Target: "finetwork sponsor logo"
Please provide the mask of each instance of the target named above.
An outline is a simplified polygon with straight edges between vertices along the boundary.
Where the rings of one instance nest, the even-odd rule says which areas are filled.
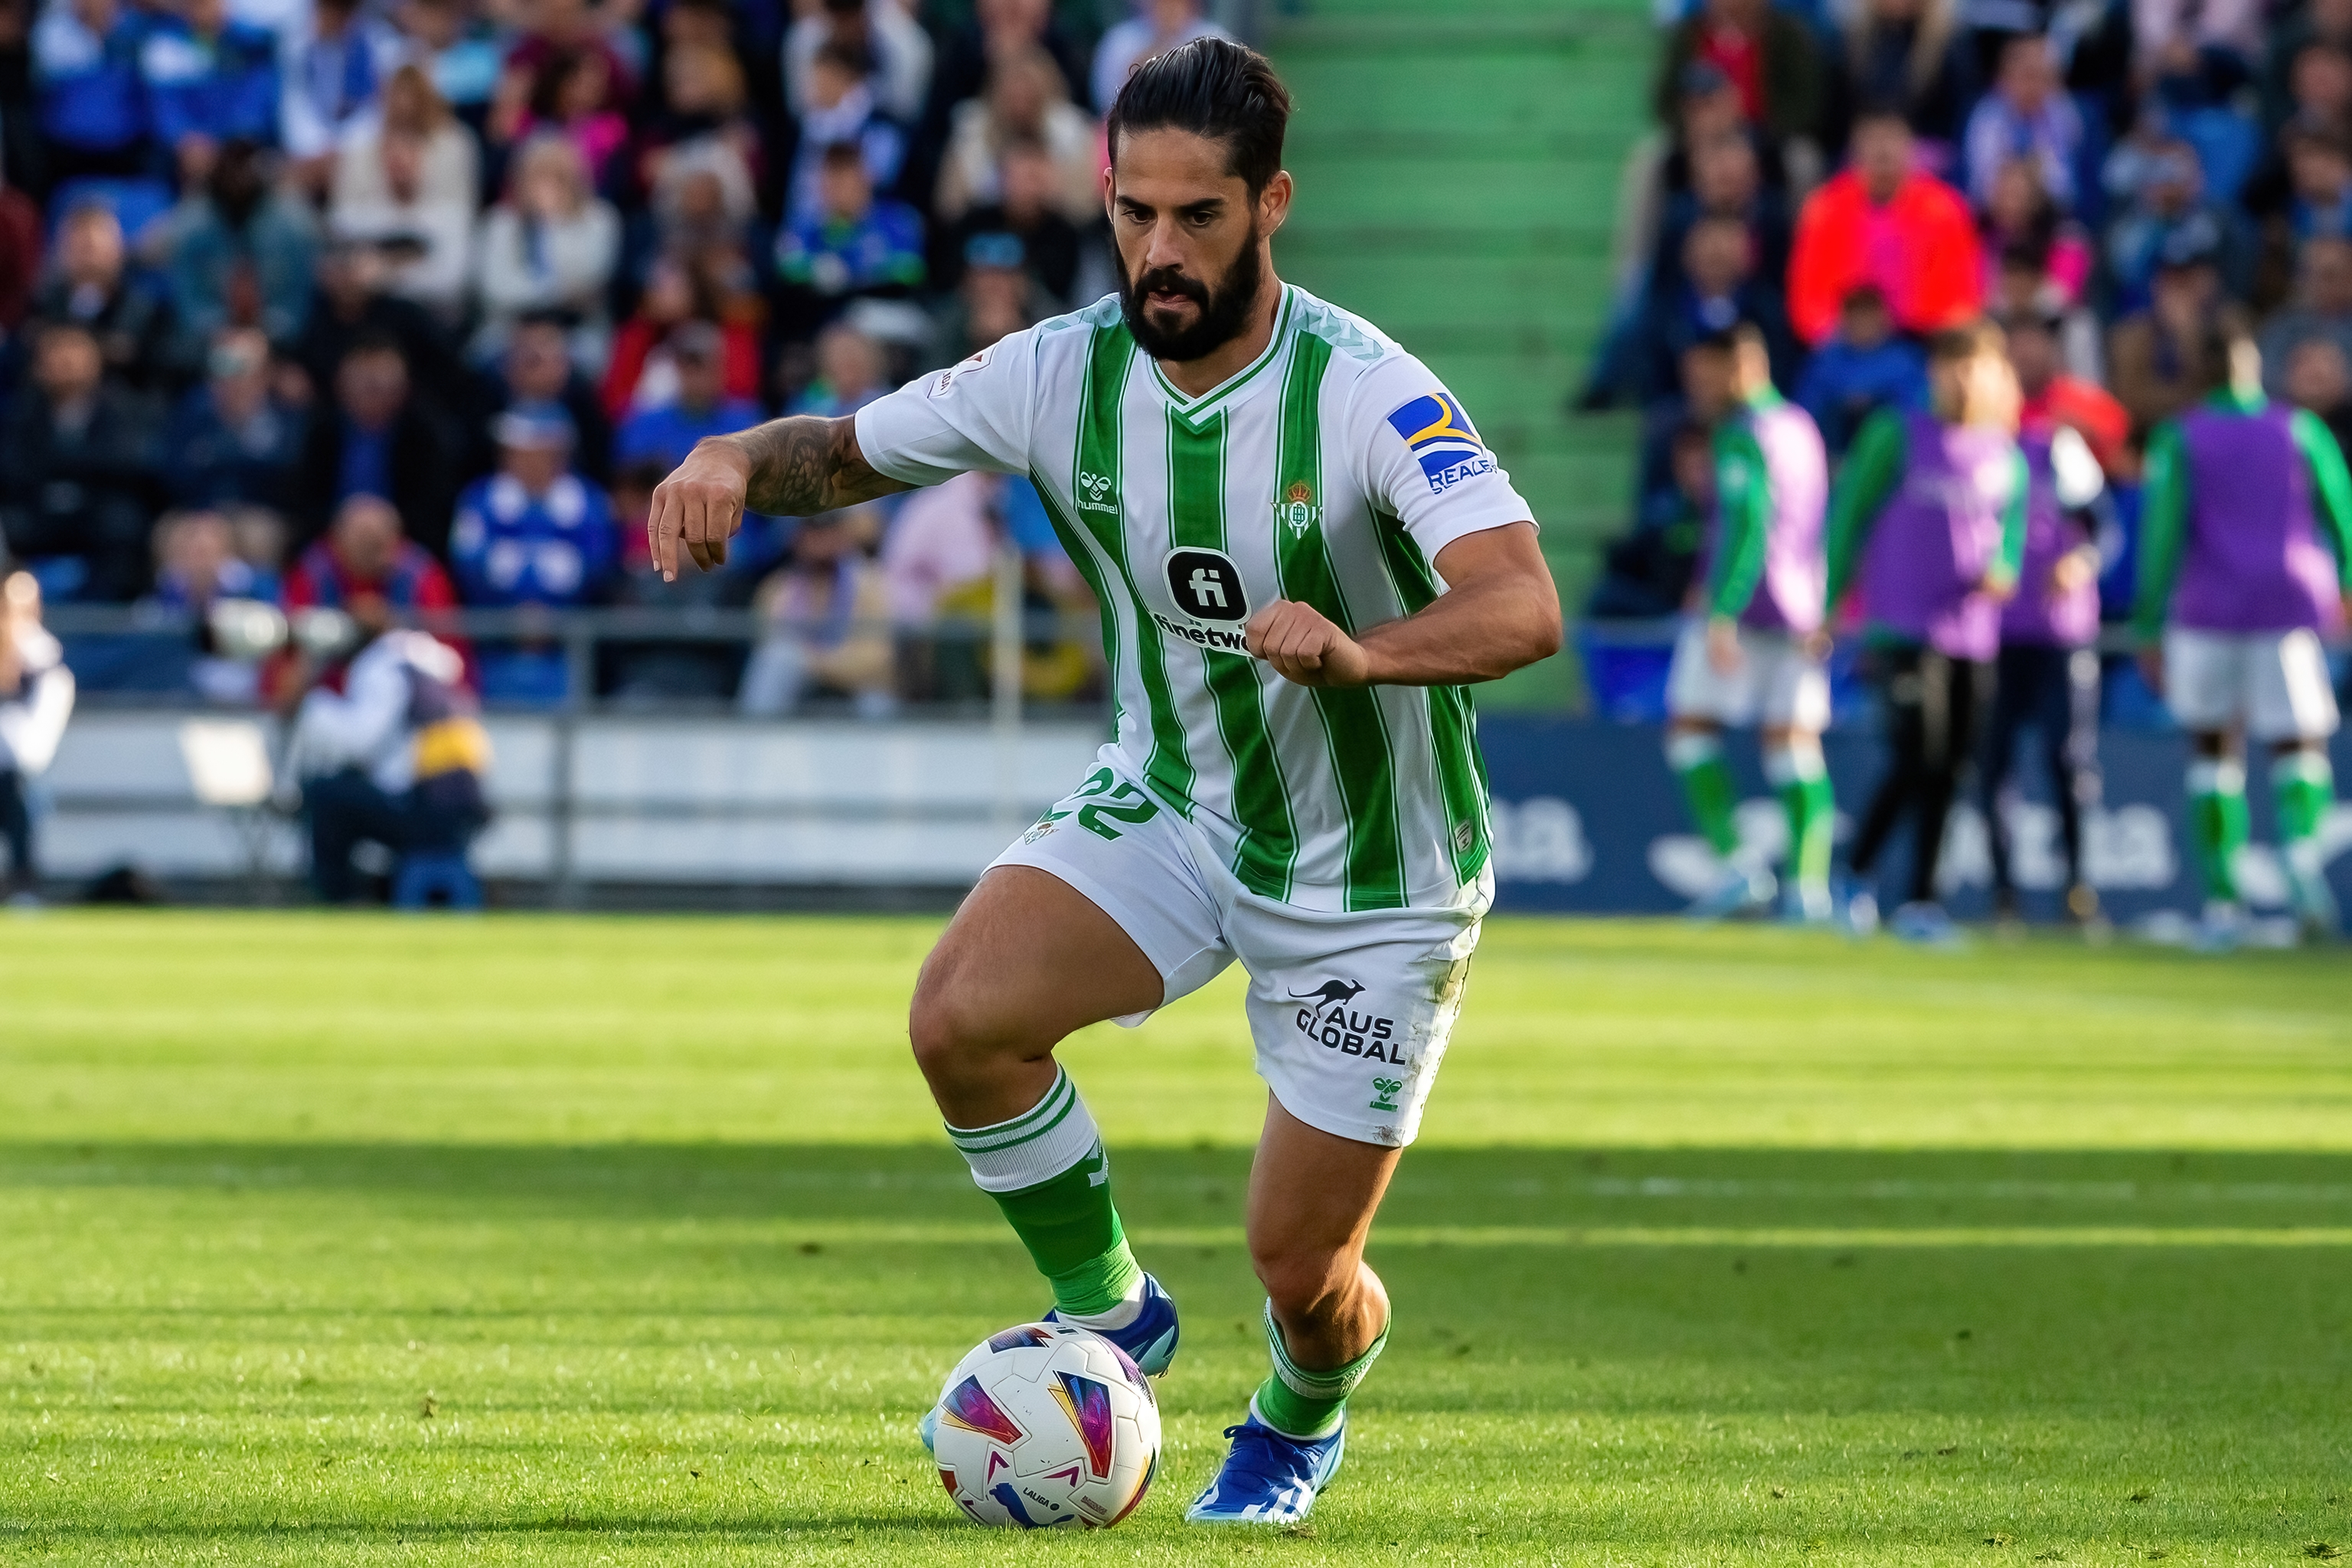
[[[1331,979],[1308,993],[1291,993],[1291,999],[1301,1003],[1294,1021],[1302,1036],[1344,1055],[1402,1065],[1402,1042],[1396,1039],[1394,1019],[1352,1009],[1349,1005],[1366,989],[1362,984],[1343,979]]]
[[[1415,456],[1433,493],[1442,493],[1465,480],[1496,471],[1496,465],[1457,403],[1447,393],[1434,392],[1411,400],[1391,413],[1386,419]]]
[[[1181,623],[1154,610],[1153,620],[1164,632],[1204,648],[1247,655],[1245,636],[1243,632]]]

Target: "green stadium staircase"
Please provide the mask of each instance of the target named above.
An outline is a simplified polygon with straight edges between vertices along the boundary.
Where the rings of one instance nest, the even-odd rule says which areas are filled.
[[[1589,589],[1603,542],[1626,524],[1635,437],[1628,416],[1570,416],[1565,409],[1609,310],[1608,253],[1620,167],[1643,126],[1654,45],[1642,0],[1296,0],[1271,19],[1265,45],[1297,101],[1286,158],[1298,183],[1297,203],[1275,250],[1283,276],[1372,321],[1423,358],[1458,395],[1543,524],[1545,548],[1571,616]],[[1583,688],[1571,650],[1480,694],[1487,707],[1559,710],[1581,705]]]

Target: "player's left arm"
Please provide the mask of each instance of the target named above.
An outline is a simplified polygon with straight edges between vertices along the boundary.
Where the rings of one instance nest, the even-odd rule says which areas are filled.
[[[2031,474],[2022,451],[2013,453],[2013,478],[2009,502],[2003,512],[2001,539],[1994,559],[1988,566],[1983,580],[1984,590],[1997,598],[2006,599],[2015,593],[2021,569],[2027,523]]]
[[[1448,588],[1417,614],[1374,627],[1356,638],[1302,601],[1278,600],[1254,615],[1246,630],[1247,647],[1286,679],[1308,687],[1457,685],[1494,679],[1558,652],[1564,635],[1558,595],[1530,520],[1464,534],[1441,548],[1433,565]]]
[[[2322,530],[2336,552],[2338,565],[2340,593],[2352,598],[2352,477],[2342,452],[2323,421],[2306,410],[2298,410],[2290,422],[2296,442],[2311,469],[2318,505],[2315,510]]]

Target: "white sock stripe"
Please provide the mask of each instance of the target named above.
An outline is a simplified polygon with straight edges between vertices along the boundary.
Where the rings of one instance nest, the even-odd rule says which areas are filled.
[[[1665,743],[1665,754],[1671,767],[1676,771],[1685,771],[1718,757],[1722,752],[1719,738],[1706,734],[1682,733],[1669,736]]]
[[[1101,1158],[1104,1178],[1108,1180],[1108,1156],[1102,1152],[1099,1130],[1081,1098],[1065,1078],[1056,1084],[1066,1091],[1040,1102],[1045,1112],[1016,1133],[986,1142],[959,1139],[956,1145],[971,1168],[976,1185],[989,1193],[1016,1192],[1045,1184],[1093,1157]]]
[[[2246,784],[2243,764],[2231,759],[2199,759],[2191,762],[2185,772],[2187,787],[2190,795],[2242,794]]]
[[[2331,762],[2324,753],[2297,750],[2273,758],[2269,773],[2274,783],[2295,779],[2333,785],[2333,773]]]
[[[1339,1368],[1319,1371],[1299,1367],[1290,1356],[1269,1300],[1265,1310],[1264,1318],[1275,1374],[1283,1384],[1302,1397],[1319,1400],[1344,1399],[1355,1390],[1384,1348],[1389,1331],[1385,1329],[1362,1354]]]
[[[960,1148],[975,1145],[985,1146],[1001,1142],[1025,1131],[1034,1131],[1036,1125],[1075,1090],[1066,1070],[1057,1067],[1056,1076],[1047,1090],[1031,1109],[998,1123],[973,1128],[962,1128],[942,1123],[948,1135]]]

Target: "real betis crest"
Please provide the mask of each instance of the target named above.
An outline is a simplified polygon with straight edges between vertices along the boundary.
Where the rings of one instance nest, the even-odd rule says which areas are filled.
[[[1302,538],[1308,529],[1320,523],[1320,508],[1316,503],[1311,487],[1303,480],[1295,482],[1288,488],[1286,497],[1274,504],[1278,524],[1287,524],[1295,537]]]

